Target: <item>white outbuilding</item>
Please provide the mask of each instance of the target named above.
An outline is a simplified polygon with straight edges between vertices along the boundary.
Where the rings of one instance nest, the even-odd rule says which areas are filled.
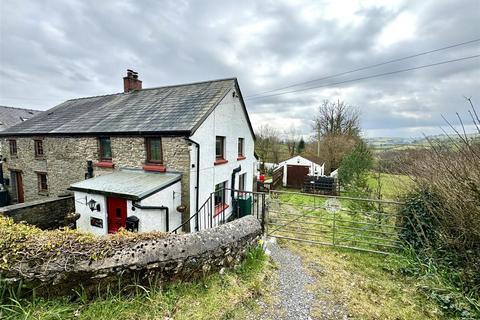
[[[79,230],[88,231],[98,235],[103,235],[116,232],[121,227],[131,228],[138,232],[155,231],[169,232],[181,225],[181,213],[177,210],[182,210],[181,203],[181,173],[161,172],[149,172],[139,169],[123,169],[109,174],[102,175],[72,184],[70,190],[74,190],[74,195],[76,212],[81,215],[76,224]]]
[[[279,167],[283,167],[283,186],[288,187],[293,187],[298,188],[302,186],[306,177],[309,176],[324,176],[324,164],[319,164],[302,156],[298,155],[286,160],[279,163]]]

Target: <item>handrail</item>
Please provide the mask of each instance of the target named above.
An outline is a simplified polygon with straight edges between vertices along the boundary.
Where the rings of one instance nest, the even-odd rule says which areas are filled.
[[[202,210],[207,204],[210,201],[211,195],[207,199],[202,205],[197,212],[184,222],[181,224],[176,228],[169,233],[173,233],[177,234],[177,231],[182,228],[194,218],[198,216],[199,212],[203,211]]]

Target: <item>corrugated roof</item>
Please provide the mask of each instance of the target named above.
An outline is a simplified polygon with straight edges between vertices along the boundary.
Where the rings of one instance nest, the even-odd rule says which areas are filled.
[[[29,109],[12,107],[6,106],[0,106],[0,131],[2,131],[17,124],[24,122],[38,114],[43,111]]]
[[[207,116],[231,89],[236,88],[237,84],[235,78],[234,78],[138,90],[122,93],[69,100],[49,110],[30,120],[19,124],[4,131],[2,135],[13,134],[75,134],[86,133],[96,134],[107,133],[112,134],[138,133],[145,134],[159,132],[190,132]]]
[[[78,182],[71,185],[69,189],[75,191],[81,191],[91,193],[97,193],[122,197],[134,200],[140,200],[151,195],[176,182],[181,180],[181,174],[168,172],[166,173],[146,172],[142,170],[128,169],[122,169],[122,170]]]

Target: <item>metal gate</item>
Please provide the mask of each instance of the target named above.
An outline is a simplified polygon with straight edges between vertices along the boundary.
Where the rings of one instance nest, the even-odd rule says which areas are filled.
[[[270,190],[268,200],[268,215],[266,221],[267,234],[278,238],[318,244],[386,254],[402,247],[398,235],[402,228],[398,223],[398,206],[404,203],[396,201],[356,198]]]

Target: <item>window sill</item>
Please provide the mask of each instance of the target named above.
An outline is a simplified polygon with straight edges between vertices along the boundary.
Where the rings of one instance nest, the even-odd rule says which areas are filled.
[[[219,165],[228,163],[228,160],[222,159],[217,159],[214,163],[214,165]]]
[[[35,156],[35,160],[45,160],[45,157],[43,156]]]
[[[49,195],[48,191],[38,191],[38,195],[45,196],[49,196]]]
[[[95,164],[96,167],[105,168],[112,168],[114,167],[114,163],[110,161],[100,161]]]
[[[215,206],[215,210],[214,217],[218,216],[221,213],[229,207],[229,205],[224,203],[222,204],[222,203]]]
[[[244,160],[247,158],[244,156],[240,156],[240,154],[237,158],[237,161]]]
[[[143,166],[143,170],[146,171],[162,172],[166,172],[166,167],[162,165],[154,164],[146,164],[144,165]]]

